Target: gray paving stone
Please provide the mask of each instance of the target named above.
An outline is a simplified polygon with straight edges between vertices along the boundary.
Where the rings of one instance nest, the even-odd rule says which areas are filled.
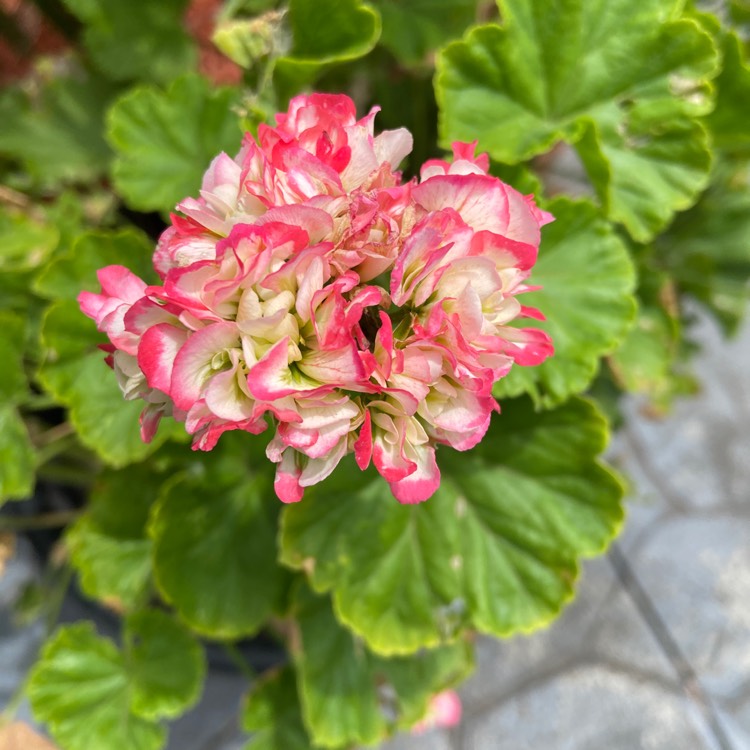
[[[651,420],[643,418],[640,399],[626,398],[624,409],[628,419],[627,431],[635,455],[626,458],[626,470],[636,478],[640,492],[659,495],[662,502],[679,506],[688,511],[692,509],[707,510],[727,506],[747,509],[750,481],[750,380],[750,322],[730,341],[724,341],[715,323],[705,315],[699,315],[695,334],[704,350],[695,361],[695,368],[701,382],[702,392],[693,398],[679,400],[667,419]]]
[[[681,697],[666,690],[661,686],[601,667],[589,667],[562,674],[552,679],[543,681],[472,721],[470,725],[464,727],[461,750],[632,750],[710,750],[702,736],[700,726],[691,716],[691,709]]]
[[[741,707],[732,711],[720,710],[718,713],[718,717],[727,736],[733,747],[739,750],[744,750],[750,747],[750,701]]]
[[[663,524],[631,558],[630,562],[660,615],[709,694],[718,699],[730,699],[746,688],[750,679],[750,518],[726,516],[717,518],[693,517],[675,518]]]
[[[550,627],[526,637],[521,636],[505,641],[483,638],[478,641],[477,671],[462,691],[468,715],[473,712],[472,707],[490,705],[493,700],[512,694],[540,675],[550,675],[572,665],[597,661],[616,664],[621,667],[653,677],[676,687],[674,668],[663,654],[651,632],[643,621],[627,594],[621,587],[608,560],[602,557],[585,563],[576,599]]]
[[[208,675],[200,701],[193,709],[170,725],[168,750],[239,750],[247,741],[247,736],[240,731],[239,726],[240,703],[248,687],[247,681],[241,675],[226,672],[212,671]]]
[[[447,732],[438,730],[433,730],[420,735],[402,735],[380,746],[380,750],[453,750],[450,738]]]
[[[14,556],[8,562],[4,573],[0,580],[0,710],[8,703],[34,660],[38,649],[44,635],[44,628],[39,622],[24,626],[20,626],[16,618],[13,607],[25,586],[34,581],[38,574],[37,564],[31,548],[22,540],[18,540]]]

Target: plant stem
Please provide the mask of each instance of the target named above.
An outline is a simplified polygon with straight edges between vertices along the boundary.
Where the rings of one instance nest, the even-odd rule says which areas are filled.
[[[0,515],[0,531],[14,531],[14,532],[57,528],[67,525],[78,518],[84,512],[79,509],[72,509],[47,513],[34,516],[16,516],[12,517]]]
[[[75,435],[67,435],[47,444],[43,445],[37,452],[37,467],[47,463],[60,454],[77,443]]]
[[[42,394],[31,394],[19,404],[24,411],[39,411],[48,409],[58,407],[59,403],[53,397],[46,393]]]
[[[37,478],[42,480],[80,487],[89,487],[93,481],[92,470],[82,467],[78,468],[60,465],[48,464],[40,465],[37,471]]]
[[[238,668],[241,673],[250,681],[254,681],[257,677],[256,673],[244,658],[234,642],[225,642],[223,645],[226,652],[230,659]]]
[[[28,674],[15,689],[7,704],[0,714],[0,729],[13,722],[23,700],[25,696],[26,688],[28,681]]]

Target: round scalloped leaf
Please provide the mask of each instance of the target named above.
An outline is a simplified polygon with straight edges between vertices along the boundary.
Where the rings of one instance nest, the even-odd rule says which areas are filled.
[[[545,4],[527,0],[500,0],[504,27],[491,24],[473,29],[464,39],[448,46],[439,57],[436,91],[441,111],[440,128],[443,142],[479,139],[479,146],[500,162],[515,163],[547,150],[558,140],[577,141],[587,129],[593,131],[582,148],[589,174],[608,212],[639,240],[649,239],[667,224],[675,212],[691,205],[706,184],[711,161],[702,127],[690,117],[710,110],[710,86],[706,81],[717,72],[717,53],[709,34],[705,33],[695,19],[678,19],[680,4],[674,0],[645,0],[635,5],[629,0],[554,0]],[[648,177],[637,181],[639,173]]]
[[[284,571],[276,564],[276,518],[278,502],[274,495],[270,467],[262,473],[249,474],[243,465],[243,472],[223,471],[220,463],[215,472],[210,470],[206,476],[182,475],[168,485],[153,512],[149,533],[153,541],[153,559],[155,579],[164,597],[175,606],[182,618],[196,631],[215,637],[232,638],[257,632],[268,617],[281,595],[286,580]],[[243,458],[246,463],[250,455],[249,449]]]
[[[97,635],[91,623],[80,623],[60,628],[44,647],[40,659],[32,670],[27,692],[32,708],[37,719],[46,723],[53,737],[66,750],[99,750],[110,747],[128,748],[128,750],[158,750],[165,745],[166,731],[158,725],[134,715],[130,709],[130,682],[124,657],[111,641]]]
[[[232,109],[238,98],[238,91],[230,88],[216,88],[199,75],[188,75],[176,80],[166,91],[150,86],[140,86],[129,91],[117,100],[109,112],[107,120],[107,135],[116,152],[113,168],[113,176],[116,188],[132,208],[142,211],[171,211],[184,197],[198,194],[203,174],[215,156],[223,151],[233,154],[239,149],[241,138],[238,115]]]
[[[380,654],[405,654],[452,640],[464,625],[498,636],[530,631],[552,620],[572,596],[579,558],[603,552],[622,521],[620,482],[595,459],[606,443],[606,422],[590,403],[575,398],[556,410],[536,413],[527,401],[508,402],[476,449],[462,455],[445,447],[437,454],[443,480],[437,494],[419,506],[401,506],[392,497],[385,481],[371,470],[363,478],[349,461],[319,488],[310,488],[302,502],[284,509],[281,538],[283,563],[306,571],[315,590],[331,591],[338,616]]]
[[[582,392],[596,375],[601,357],[613,351],[625,337],[634,319],[636,308],[634,295],[635,272],[626,247],[591,203],[557,199],[547,206],[557,220],[544,228],[538,260],[532,273],[531,284],[541,286],[541,290],[525,294],[520,298],[523,304],[539,308],[548,320],[533,324],[549,332],[555,348],[554,355],[537,367],[516,367],[495,386],[495,395],[501,398],[527,392],[540,404],[548,407],[561,403],[571,395]]]

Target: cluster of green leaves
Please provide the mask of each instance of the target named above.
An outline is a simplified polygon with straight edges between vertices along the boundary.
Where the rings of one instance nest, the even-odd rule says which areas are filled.
[[[0,501],[29,498],[38,480],[87,486],[89,504],[63,537],[83,593],[124,615],[120,645],[82,624],[59,628],[45,647],[28,685],[32,707],[64,750],[116,747],[155,750],[165,744],[165,722],[190,708],[201,692],[206,638],[228,645],[269,628],[288,647],[289,664],[253,683],[242,715],[251,750],[310,750],[370,744],[421,719],[432,694],[459,683],[472,669],[471,641],[476,631],[502,637],[547,625],[573,596],[581,558],[603,552],[622,523],[621,484],[600,459],[609,425],[595,399],[624,391],[645,394],[659,410],[688,388],[685,298],[705,305],[731,334],[746,305],[750,264],[750,136],[742,110],[750,95],[745,2],[733,2],[722,26],[715,17],[681,0],[442,0],[228,0],[216,9],[215,47],[243,69],[242,85],[217,86],[198,70],[199,44],[185,31],[186,0],[117,2],[113,0],[65,0],[70,51],[0,94],[0,464]],[[474,141],[491,156],[493,172],[525,192],[533,192],[557,220],[546,227],[527,302],[543,311],[557,354],[538,368],[517,368],[496,387],[503,408],[481,445],[467,454],[439,450],[443,484],[432,500],[416,508],[397,505],[382,479],[347,462],[296,506],[279,508],[261,438],[228,433],[211,454],[192,454],[179,426],[165,424],[149,446],[138,439],[138,404],[124,400],[97,347],[105,341],[75,304],[79,291],[98,289],[97,268],[120,263],[149,279],[154,235],[179,199],[196,193],[208,161],[221,150],[236,152],[244,132],[283,108],[291,95],[308,88],[350,92],[362,107],[381,104],[380,127],[408,126],[416,138],[408,171],[455,140]]]

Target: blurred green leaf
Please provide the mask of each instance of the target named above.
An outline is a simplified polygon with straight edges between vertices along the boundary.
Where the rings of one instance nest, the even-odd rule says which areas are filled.
[[[669,275],[653,266],[651,248],[645,248],[640,251],[638,300],[638,311],[635,323],[619,347],[608,359],[608,365],[621,390],[646,395],[653,413],[665,413],[670,407],[674,397],[688,392],[691,381],[687,373],[682,371],[681,355],[682,327],[679,312],[679,304],[675,287]]]
[[[721,47],[723,54],[723,65],[722,70],[716,81],[717,92],[716,107],[706,120],[712,135],[714,146],[731,157],[746,159],[750,158],[750,129],[748,125],[748,110],[747,103],[750,99],[750,68],[747,63],[740,38],[735,34],[728,33],[723,36]]]
[[[245,730],[254,734],[244,750],[316,750],[311,743],[303,723],[294,670],[287,666],[280,670],[265,674],[254,683],[246,699],[242,715],[242,725]]]
[[[55,186],[62,182],[87,182],[97,179],[107,171],[111,154],[103,136],[104,113],[113,95],[113,90],[109,84],[93,77],[52,78],[36,95],[27,95],[17,89],[9,89],[0,96],[0,122],[4,123],[0,135],[0,155],[19,160],[37,184],[44,186]]]
[[[0,310],[0,361],[4,364],[0,371],[0,506],[6,499],[23,499],[31,495],[34,487],[36,461],[35,454],[26,426],[13,405],[26,395],[28,388],[23,366],[23,359],[25,324],[18,316]]]
[[[382,16],[382,44],[390,49],[394,56],[400,61],[408,65],[430,64],[428,55],[447,42],[460,36],[466,28],[476,20],[477,0],[376,0],[373,4]]]
[[[417,653],[407,658],[385,659],[371,654],[361,647],[354,635],[339,624],[332,611],[328,597],[319,597],[306,592],[299,597],[297,613],[301,637],[300,649],[294,654],[304,718],[314,742],[328,748],[374,743],[382,739],[396,727],[409,727],[425,715],[430,697],[466,677],[472,668],[470,649],[462,642]]]
[[[520,297],[522,304],[539,308],[548,320],[532,324],[549,332],[555,348],[555,354],[538,367],[514,366],[509,374],[495,385],[495,394],[500,398],[529,392],[537,402],[547,407],[562,403],[571,395],[583,391],[596,375],[601,357],[613,351],[623,339],[632,323],[635,315],[635,273],[626,248],[592,204],[560,198],[547,205],[557,220],[544,228],[538,259],[531,276],[531,283],[543,287]]]
[[[282,562],[307,572],[316,591],[331,591],[337,616],[365,640],[369,648],[386,655],[405,654],[453,640],[464,625],[499,636],[529,631],[549,622],[572,597],[580,557],[600,554],[622,523],[621,488],[617,480],[595,460],[606,442],[606,424],[591,404],[573,398],[557,410],[536,413],[527,401],[507,401],[482,442],[468,454],[440,448],[438,459],[442,474],[441,487],[429,501],[417,506],[400,506],[391,495],[385,481],[371,470],[363,478],[349,461],[321,486],[309,488],[303,502],[284,509],[281,536]]]
[[[7,405],[15,402],[20,398],[24,396],[27,390],[27,382],[23,365],[23,356],[25,340],[25,324],[19,317],[8,312],[0,310],[0,361],[3,365],[0,369],[0,404]]]
[[[59,241],[59,233],[56,227],[45,221],[44,217],[17,210],[0,207],[0,273],[25,271],[39,267],[50,254]]]
[[[121,471],[108,471],[98,477],[92,490],[86,514],[68,529],[66,539],[73,565],[79,571],[81,588],[88,596],[100,600],[117,610],[132,609],[142,602],[147,591],[151,570],[151,543],[146,534],[146,525],[150,508],[158,494],[163,478],[151,465],[137,465]]]
[[[64,0],[65,5],[85,24],[83,40],[96,66],[109,78],[116,81],[136,80],[166,82],[194,67],[197,57],[194,43],[183,27],[182,20],[189,0],[127,0]]]
[[[36,461],[34,449],[29,437],[25,424],[14,407],[3,402],[0,406],[0,505],[7,499],[20,500],[29,497],[34,490]]]
[[[99,292],[101,288],[97,276],[97,270],[109,265],[124,265],[136,275],[146,280],[157,281],[151,260],[155,244],[141,231],[130,228],[118,232],[104,231],[90,231],[80,234],[74,241],[71,247],[48,264],[34,282],[34,291],[46,298],[75,300],[81,291]]]
[[[657,239],[655,261],[674,278],[680,290],[693,296],[705,305],[716,317],[728,334],[734,332],[745,314],[750,286],[750,172],[746,165],[736,172],[731,162],[717,169],[715,180],[693,209],[678,216],[669,230]]]
[[[233,154],[239,149],[241,138],[238,115],[232,110],[238,99],[238,92],[230,88],[214,88],[206,79],[190,74],[177,80],[166,91],[148,86],[141,86],[129,91],[114,104],[108,115],[107,133],[116,153],[113,169],[113,176],[116,188],[132,208],[143,211],[171,211],[184,197],[198,194],[203,174],[214,157],[223,150]]]
[[[710,159],[704,132],[690,117],[710,109],[710,86],[706,81],[717,72],[717,55],[711,39],[694,19],[678,19],[678,4],[672,0],[645,0],[634,6],[630,0],[553,0],[545,4],[528,0],[500,0],[503,27],[490,24],[472,30],[463,41],[451,43],[439,56],[436,90],[441,112],[440,126],[442,142],[479,139],[479,147],[501,162],[515,163],[544,152],[560,139],[574,143],[587,133],[580,152],[609,215],[623,223],[636,239],[647,240],[668,223],[674,212],[689,207],[707,183]]]
[[[139,417],[143,404],[139,402],[125,401],[114,374],[104,363],[104,354],[96,347],[101,343],[106,343],[106,337],[98,332],[94,323],[83,315],[74,301],[60,299],[49,307],[43,319],[41,341],[46,358],[38,374],[39,380],[45,389],[69,410],[69,417],[82,442],[97,453],[105,462],[116,468],[141,460],[155,451],[169,436],[170,430],[179,429],[171,425],[163,426],[151,444],[143,443],[140,438]]]

